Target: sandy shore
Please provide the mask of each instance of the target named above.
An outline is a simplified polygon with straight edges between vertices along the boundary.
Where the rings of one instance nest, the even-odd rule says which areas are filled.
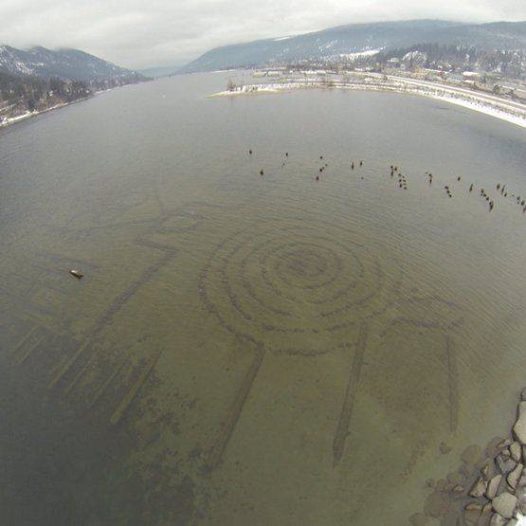
[[[352,80],[344,81],[340,78],[330,81],[330,85],[322,78],[303,80],[292,80],[263,84],[249,84],[238,87],[231,91],[222,91],[211,96],[231,96],[281,93],[299,89],[337,89],[390,92],[414,94],[443,101],[470,109],[505,121],[526,128],[526,105],[488,94],[477,92],[462,88],[429,82],[377,74],[367,74]]]

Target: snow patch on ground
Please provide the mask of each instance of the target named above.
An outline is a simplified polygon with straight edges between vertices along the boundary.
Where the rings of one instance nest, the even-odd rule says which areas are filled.
[[[364,57],[368,57],[373,56],[379,53],[384,48],[380,48],[378,49],[364,50],[364,51],[348,53],[339,54],[339,57],[344,58],[351,60],[360,59],[358,58]]]
[[[338,43],[338,40],[334,40],[330,41],[321,47],[320,49],[330,49],[335,46],[334,45]]]

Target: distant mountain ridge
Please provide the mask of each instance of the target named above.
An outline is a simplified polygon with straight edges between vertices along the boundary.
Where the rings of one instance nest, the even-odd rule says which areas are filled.
[[[33,76],[46,79],[53,78],[58,78],[62,80],[81,81],[86,82],[111,81],[112,85],[124,84],[146,80],[146,77],[137,72],[121,67],[79,50],[71,49],[50,50],[39,46],[26,50],[22,50],[6,45],[0,45],[0,72],[7,73],[12,75]]]
[[[294,36],[260,40],[214,48],[184,67],[178,72],[185,73],[224,69],[269,66],[296,62],[317,60],[336,56],[373,50],[387,50],[412,46],[423,43],[429,44],[433,43],[474,47],[481,50],[526,50],[526,22],[500,22],[481,24],[467,24],[438,20],[412,20],[411,21],[385,22],[362,24],[353,24],[335,27],[316,32]]]
[[[177,65],[169,66],[155,66],[139,70],[139,74],[140,73],[148,77],[155,78],[159,78],[172,75],[178,71],[181,67],[181,62]]]
[[[41,47],[35,47],[28,50],[22,50],[0,44],[0,127],[16,122],[20,119],[87,98],[99,91],[148,80],[146,76],[134,71],[123,68],[82,51],[71,49],[51,50]]]

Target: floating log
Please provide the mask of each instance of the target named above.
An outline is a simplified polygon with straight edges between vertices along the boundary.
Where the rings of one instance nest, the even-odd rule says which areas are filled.
[[[78,279],[80,279],[84,277],[84,275],[82,272],[78,270],[73,269],[69,271],[70,274]]]

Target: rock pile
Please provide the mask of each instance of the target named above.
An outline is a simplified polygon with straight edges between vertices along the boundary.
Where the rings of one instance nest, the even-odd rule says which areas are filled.
[[[433,519],[433,524],[452,525],[462,524],[468,526],[513,526],[526,525],[526,486],[526,388],[521,394],[521,400],[518,407],[518,414],[511,435],[507,438],[497,438],[492,440],[483,452],[478,446],[469,446],[461,456],[462,466],[458,471],[437,482],[431,480],[426,483],[434,491],[426,500],[423,513],[414,514],[410,519],[412,526],[423,526]],[[439,451],[445,452],[442,446]]]

